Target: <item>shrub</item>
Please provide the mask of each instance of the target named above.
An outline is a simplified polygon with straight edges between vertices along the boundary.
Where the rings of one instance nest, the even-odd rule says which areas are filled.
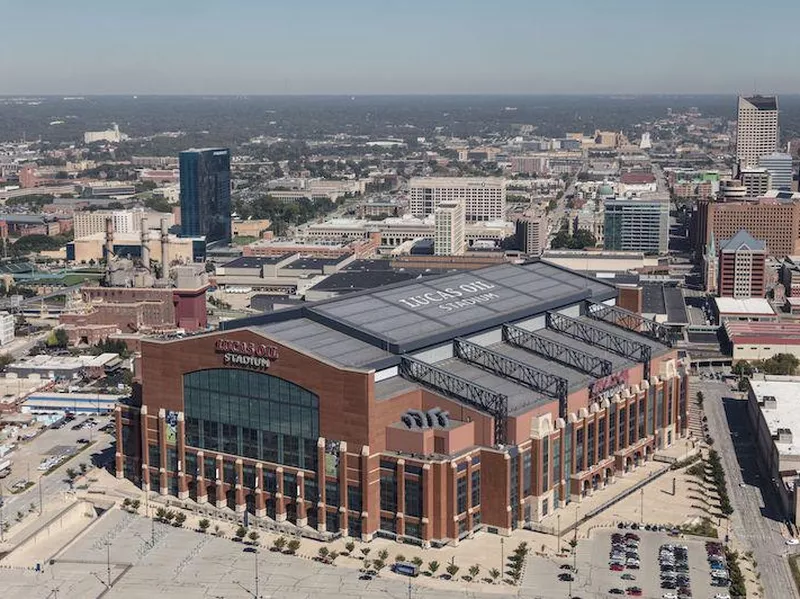
[[[412,558],[411,562],[416,566],[419,568],[421,568],[423,564],[423,560],[420,557],[416,556]]]
[[[346,549],[348,553],[352,553],[354,551],[355,547],[355,543],[351,541],[350,541],[345,544],[345,549]]]
[[[360,551],[365,558],[368,556],[371,550],[371,548],[369,547],[364,547],[360,549]]]
[[[494,568],[493,568],[489,570],[489,576],[493,579],[491,580],[495,581],[500,577],[501,573],[498,569]]]
[[[253,531],[249,533],[248,537],[250,541],[253,545],[257,545],[258,544],[258,540],[260,536],[258,532],[254,531]]]
[[[449,575],[454,578],[457,574],[460,569],[460,567],[453,563],[447,566],[446,570]]]
[[[318,556],[323,560],[327,557],[329,553],[329,549],[327,547],[323,546],[318,549]]]
[[[295,554],[299,548],[301,544],[299,540],[295,539],[290,540],[287,545],[287,550],[289,554]]]
[[[478,577],[480,570],[480,566],[476,564],[476,565],[471,566],[468,571],[470,576],[473,580]]]
[[[235,537],[239,539],[241,539],[245,537],[247,533],[247,531],[245,527],[241,525],[237,528],[237,529],[235,533]]]
[[[201,519],[198,524],[199,528],[203,533],[207,532],[207,530],[210,526],[210,521],[207,519]]]
[[[428,570],[432,573],[430,574],[435,575],[436,571],[438,570],[440,566],[439,562],[434,560],[428,563]]]
[[[273,548],[277,551],[283,551],[287,543],[287,541],[285,537],[282,536],[277,538],[273,541]]]
[[[180,512],[176,514],[175,513],[174,521],[174,525],[177,527],[182,527],[185,522],[187,517],[184,513]]]
[[[406,561],[406,557],[402,554],[397,554],[395,557],[395,562],[404,562]]]
[[[388,551],[384,549],[378,552],[378,558],[381,560],[385,561],[388,559],[389,555]]]

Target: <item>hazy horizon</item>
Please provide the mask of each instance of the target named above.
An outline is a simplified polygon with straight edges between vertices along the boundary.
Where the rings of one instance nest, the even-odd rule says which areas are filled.
[[[138,1],[130,4],[82,0],[77,4],[43,0],[33,5],[16,2],[4,7],[4,22],[13,23],[0,39],[0,50],[7,59],[0,64],[0,91],[4,96],[141,95],[674,95],[800,94],[800,75],[795,64],[800,46],[800,3],[781,0],[754,3],[741,0],[676,0],[664,5],[626,0],[600,4],[592,0],[544,3],[516,0],[488,3],[473,0],[390,3],[350,0],[275,4],[245,0],[224,4],[204,0]],[[764,38],[736,36],[745,26],[762,23]]]

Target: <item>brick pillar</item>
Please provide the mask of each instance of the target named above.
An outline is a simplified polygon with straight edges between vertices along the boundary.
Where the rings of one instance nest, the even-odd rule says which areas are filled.
[[[404,483],[405,475],[405,460],[401,458],[397,462],[396,470],[397,494],[397,510],[395,521],[397,534],[400,536],[405,535],[405,517],[404,513],[405,505],[405,487]],[[423,506],[425,501],[423,497]],[[423,516],[426,514],[423,510]]]
[[[360,458],[360,480],[362,504],[361,509],[362,541],[368,542],[372,540],[374,534],[379,528],[380,505],[376,506],[372,505],[369,482],[370,464],[370,449],[368,445],[362,446]],[[378,519],[370,518],[370,513],[374,514],[377,508]]]
[[[208,502],[207,487],[207,480],[205,476],[205,453],[201,450],[197,452],[197,464],[198,468],[196,480],[196,495],[198,504],[204,504]]]
[[[473,523],[472,487],[472,469],[473,469],[471,456],[469,457],[467,463],[466,477],[467,487],[467,527],[470,532],[470,539],[474,536],[472,532],[474,526]],[[520,459],[519,461],[520,465],[520,470],[522,473],[522,465],[524,460]],[[523,481],[522,476],[520,476],[520,481]],[[521,499],[522,495],[520,495]],[[524,504],[524,497],[523,502]]]
[[[142,467],[142,489],[147,492],[150,491],[149,451],[148,438],[148,429],[147,406],[143,405],[140,409],[140,432],[142,452],[141,469]]]
[[[347,491],[347,462],[348,458],[347,451],[347,442],[340,442],[339,465],[338,475],[339,495],[339,513],[340,531],[347,531],[349,525],[347,507],[348,502]]]
[[[317,480],[318,491],[317,514],[317,530],[320,532],[326,532],[327,524],[325,502],[326,504],[326,481],[325,448],[325,438],[319,437],[317,445],[317,461],[318,465]]]
[[[263,470],[263,466],[261,463],[257,463],[255,467],[255,473],[256,479],[255,483],[256,487],[255,492],[255,507],[256,511],[255,513],[256,517],[262,518],[266,516],[266,508],[264,490]]]
[[[235,513],[243,513],[246,509],[246,505],[243,481],[243,463],[241,459],[236,459],[235,464],[236,473],[235,496],[236,503],[235,508]]]
[[[224,461],[222,455],[216,455],[216,474],[215,472],[216,479],[216,508],[222,508],[227,506],[227,499],[224,487]]]
[[[115,475],[118,480],[124,478],[124,451],[127,449],[123,446],[122,431],[122,422],[121,407],[117,405],[114,410],[116,446],[115,459]]]
[[[458,475],[457,468],[457,464],[454,460],[449,463],[449,469],[447,479],[447,493],[446,512],[448,516],[446,521],[447,523],[446,535],[453,540],[454,545],[458,545],[458,521],[459,515],[457,501],[457,479]]]
[[[276,469],[276,491],[275,495],[276,513],[276,522],[285,522],[287,517],[285,505],[284,494],[283,468],[279,466]]]
[[[423,504],[421,523],[422,532],[423,548],[430,548],[430,541],[433,537],[433,532],[431,520],[431,515],[433,511],[434,498],[433,497],[433,490],[431,466],[428,462],[423,465],[422,480]]]
[[[178,498],[186,501],[189,497],[189,491],[187,474],[195,474],[186,472],[186,467],[185,426],[185,420],[183,412],[179,412],[177,418],[177,443],[178,465]]]
[[[159,409],[157,425],[159,450],[160,455],[159,474],[159,491],[161,495],[167,495],[169,491],[167,477],[167,456],[166,429],[165,416],[166,412],[163,408]]]
[[[296,481],[297,479],[298,495],[296,500],[297,504],[296,515],[296,525],[302,527],[307,525],[307,518],[305,500],[305,475],[303,471],[298,471]]]

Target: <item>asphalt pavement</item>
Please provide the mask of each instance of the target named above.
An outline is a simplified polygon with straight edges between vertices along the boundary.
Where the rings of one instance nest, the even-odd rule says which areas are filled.
[[[788,565],[786,557],[790,550],[785,543],[785,529],[769,478],[757,472],[757,461],[752,447],[750,429],[746,414],[746,401],[735,399],[730,387],[725,382],[701,380],[694,377],[692,381],[691,394],[701,390],[704,395],[704,410],[708,420],[709,430],[715,442],[714,447],[721,457],[727,476],[730,497],[734,512],[731,520],[732,532],[751,550],[757,562],[766,599],[795,599],[799,596]]]

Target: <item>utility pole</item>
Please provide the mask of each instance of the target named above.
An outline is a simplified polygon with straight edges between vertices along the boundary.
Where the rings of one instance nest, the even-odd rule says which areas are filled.
[[[644,488],[643,486],[640,492],[640,524],[643,524],[643,517],[644,511],[643,513],[644,499]]]
[[[254,553],[255,559],[255,598],[260,599],[259,588],[258,561],[259,553],[257,549]]]
[[[107,554],[107,581],[108,587],[110,590],[112,586],[111,583],[111,571],[110,552],[111,542],[106,540]]]
[[[42,482],[43,476],[40,475],[38,486],[39,496],[39,511],[40,517],[43,513],[43,499]]]
[[[561,531],[560,518],[560,514],[561,513],[557,514],[557,533],[558,551],[559,555],[561,552]]]
[[[500,570],[501,574],[501,581],[503,580],[504,572],[504,539],[502,536],[500,540],[501,548],[501,566]]]

